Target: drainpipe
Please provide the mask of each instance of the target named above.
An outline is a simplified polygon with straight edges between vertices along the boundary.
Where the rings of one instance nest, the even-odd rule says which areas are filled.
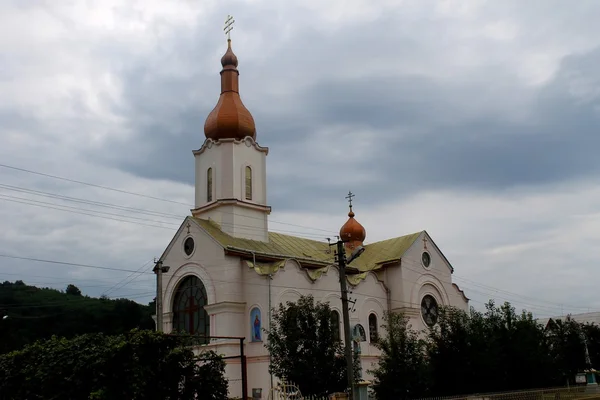
[[[391,313],[392,309],[392,302],[391,295],[391,291],[384,281],[383,283],[382,281],[385,290],[386,292],[387,302],[388,314]],[[387,281],[388,275],[388,270],[386,269],[384,273],[385,273],[385,281]]]
[[[269,331],[271,328],[271,321],[272,311],[271,313],[272,303],[271,291],[272,271],[270,265],[269,267],[269,273],[267,278],[268,280],[268,317]],[[270,388],[272,392],[273,386],[273,376],[271,372],[270,373]],[[271,353],[269,350],[269,368],[270,368],[272,360]],[[268,337],[267,340],[269,340]]]
[[[269,272],[267,276],[268,282],[268,325],[270,331],[271,325],[271,288],[272,272],[269,266]],[[272,392],[273,386],[273,376],[271,372],[269,372],[270,376],[270,392]],[[252,251],[253,263],[253,267],[256,267],[256,255],[254,251]],[[272,359],[271,353],[269,350],[269,370],[271,365]]]

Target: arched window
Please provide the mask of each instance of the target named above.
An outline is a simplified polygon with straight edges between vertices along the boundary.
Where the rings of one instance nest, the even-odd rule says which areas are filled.
[[[378,332],[377,316],[373,313],[371,313],[368,320],[369,324],[369,333],[370,341],[371,343],[375,343],[377,342],[379,337]]]
[[[212,171],[212,167],[207,169],[207,175],[207,202],[211,202],[213,197],[213,184],[212,186],[213,180]]]
[[[335,310],[332,310],[331,322],[332,326],[333,333],[333,337],[335,341],[340,341],[340,317],[339,313]]]
[[[245,199],[248,200],[252,200],[252,170],[250,166],[246,166],[245,169]]]
[[[207,303],[207,293],[204,285],[200,279],[195,276],[188,276],[181,281],[174,296],[173,311],[173,331],[185,332],[191,334],[209,336],[210,332],[210,322],[209,317],[204,308]],[[205,342],[208,343],[208,337]]]

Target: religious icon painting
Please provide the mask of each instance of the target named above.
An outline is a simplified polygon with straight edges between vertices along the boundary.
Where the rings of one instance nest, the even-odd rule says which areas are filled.
[[[362,342],[366,341],[366,333],[364,328],[361,324],[357,324],[353,327],[352,332],[352,334],[354,339]]]
[[[254,306],[250,313],[251,337],[251,342],[262,342],[262,321],[260,309]]]

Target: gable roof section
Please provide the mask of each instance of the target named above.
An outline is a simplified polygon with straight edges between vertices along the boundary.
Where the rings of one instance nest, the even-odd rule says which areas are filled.
[[[431,243],[447,264],[452,274],[453,272],[454,274],[454,269],[452,265],[449,261],[444,254],[433,240],[429,234],[425,231],[423,231],[426,236]]]
[[[225,250],[234,253],[255,253],[257,257],[265,257],[275,259],[295,259],[307,268],[321,268],[334,264],[334,258],[333,249],[326,243],[299,237],[272,232],[269,232],[269,242],[264,242],[234,237],[222,231],[216,222],[198,218],[190,217],[209,235],[222,245]],[[399,262],[404,253],[420,236],[421,232],[407,235],[365,245],[365,252],[351,264],[360,272],[365,272],[379,269],[390,262]]]

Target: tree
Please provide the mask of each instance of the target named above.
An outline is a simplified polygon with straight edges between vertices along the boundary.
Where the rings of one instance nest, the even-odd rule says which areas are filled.
[[[273,310],[270,328],[268,332],[268,340],[266,346],[271,355],[271,362],[270,371],[277,377],[295,384],[299,387],[303,395],[321,395],[346,390],[346,364],[342,345],[340,340],[336,340],[335,329],[340,329],[332,323],[332,311],[328,303],[315,302],[312,295],[302,296],[297,302],[288,302]]]
[[[587,323],[582,325],[583,330],[587,341],[588,350],[592,367],[597,368],[595,367],[600,366],[600,327],[594,323]]]
[[[126,334],[111,336],[96,334],[83,335],[72,339],[54,337],[46,341],[40,341],[14,352],[0,356],[0,393],[7,398],[84,399],[105,400],[119,398],[138,400],[146,399],[189,400],[200,398],[210,400],[223,400],[227,398],[228,386],[224,374],[225,362],[213,352],[203,353],[198,361],[189,347],[182,347],[180,338],[156,332],[134,330]]]
[[[436,396],[469,393],[472,385],[478,383],[473,378],[477,373],[473,366],[479,364],[479,359],[485,355],[478,330],[481,326],[482,316],[471,309],[471,315],[462,310],[449,307],[444,307],[439,310],[437,325],[429,331],[427,351],[434,383],[432,390]]]
[[[54,335],[69,338],[82,334],[100,332],[110,335],[124,333],[136,328],[153,330],[155,326],[151,316],[156,310],[128,299],[102,300],[85,296],[68,294],[55,289],[43,288],[8,282],[4,282],[0,291],[0,302],[2,309],[8,314],[8,319],[0,321],[0,354],[15,350],[41,339],[48,339]]]
[[[69,284],[66,289],[66,294],[77,296],[81,296],[82,294],[81,290],[74,285],[73,284]]]
[[[561,384],[574,384],[575,376],[578,372],[581,372],[587,368],[585,357],[585,345],[582,325],[575,321],[569,315],[563,320],[555,320],[551,319],[546,326],[546,331],[551,351],[553,364]]]
[[[427,395],[430,385],[429,367],[426,357],[426,343],[418,334],[412,330],[407,317],[400,313],[389,313],[384,316],[385,323],[383,326],[386,332],[377,342],[376,346],[382,351],[377,367],[371,371],[374,377],[374,383],[373,388],[378,400],[388,400],[418,398]]]

